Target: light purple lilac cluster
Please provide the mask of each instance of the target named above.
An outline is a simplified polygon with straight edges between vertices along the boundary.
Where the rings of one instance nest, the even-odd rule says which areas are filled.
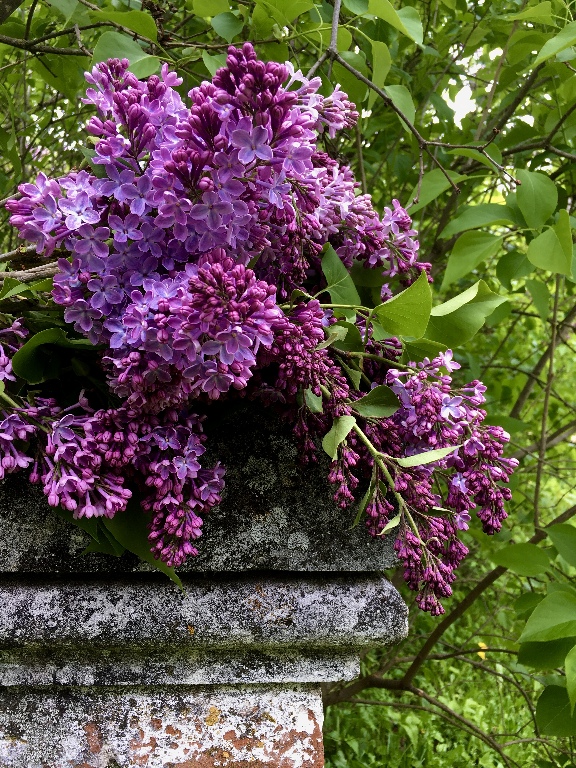
[[[21,184],[19,197],[7,203],[13,225],[42,255],[60,255],[52,296],[69,324],[104,352],[96,352],[110,393],[110,408],[91,408],[96,393],[89,391],[66,409],[50,398],[10,399],[1,426],[2,473],[31,467],[31,481],[41,483],[50,503],[71,510],[75,517],[111,517],[123,511],[135,489],[150,520],[152,553],[170,565],[179,565],[194,553],[205,513],[221,499],[224,469],[201,467],[205,436],[194,406],[237,395],[261,400],[292,418],[303,461],[315,460],[318,443],[338,416],[354,413],[354,402],[365,393],[351,386],[341,353],[322,342],[336,319],[317,297],[327,285],[320,264],[325,245],[331,245],[347,269],[356,264],[381,272],[383,300],[430,268],[418,260],[419,243],[410,218],[397,200],[379,216],[369,195],[360,195],[352,172],[322,150],[322,138],[354,126],[358,113],[338,86],[330,96],[319,95],[320,77],[309,80],[290,65],[259,61],[250,43],[229,49],[227,66],[189,93],[189,106],[177,91],[182,82],[167,66],[144,82],[129,72],[127,60],[98,64],[89,75],[86,101],[97,109],[86,128],[94,141],[93,171],[79,170],[54,180],[38,173],[35,183]],[[466,552],[456,533],[466,528],[475,505],[487,533],[498,530],[504,517],[505,482],[514,463],[501,457],[507,435],[499,428],[483,427],[483,388],[479,381],[454,394],[449,373],[457,367],[448,354],[407,369],[397,368],[402,345],[395,339],[374,342],[364,320],[357,325],[367,340],[364,374],[375,384],[387,384],[399,395],[400,408],[390,419],[356,419],[380,459],[352,432],[340,446],[330,472],[340,506],[351,504],[359,484],[371,482],[372,493],[366,508],[368,531],[375,536],[400,512],[396,549],[422,609],[441,613],[439,598],[449,595],[454,570]],[[18,322],[1,334],[0,381],[14,381],[10,359],[22,342],[26,330]],[[392,458],[452,445],[455,452],[437,463],[402,471]],[[322,405],[312,410],[305,393]]]

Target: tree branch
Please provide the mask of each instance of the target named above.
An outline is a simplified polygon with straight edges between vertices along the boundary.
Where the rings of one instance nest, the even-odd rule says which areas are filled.
[[[0,24],[4,23],[14,11],[18,8],[23,4],[23,0],[0,0]]]
[[[10,46],[14,48],[24,50],[33,53],[44,53],[68,55],[79,56],[85,56],[86,54],[81,50],[74,48],[57,48],[50,46],[35,43],[34,41],[28,41],[21,38],[14,38],[3,35],[0,35],[0,43]]]
[[[544,461],[547,448],[547,426],[552,385],[554,377],[554,356],[557,340],[557,329],[558,309],[561,280],[561,276],[557,274],[556,281],[552,322],[552,327],[548,370],[544,394],[538,461],[535,480],[534,499],[534,525],[537,529],[539,525],[539,510],[540,494],[542,475],[544,468]]]
[[[498,566],[486,574],[476,585],[436,627],[427,639],[402,678],[398,679],[392,679],[384,678],[377,674],[371,674],[358,678],[350,683],[339,687],[327,694],[326,699],[326,706],[347,701],[366,689],[373,688],[402,691],[409,690],[416,675],[422,666],[428,659],[431,651],[445,633],[474,603],[487,589],[505,573],[508,569],[502,566]],[[568,521],[576,515],[576,504],[551,521],[544,529],[538,529],[529,540],[529,543],[536,544],[546,538],[546,528]]]
[[[547,450],[559,444],[576,432],[576,419],[571,421],[567,424],[561,427],[547,437],[546,442],[546,446]],[[538,450],[540,442],[534,442],[528,446],[519,449],[512,454],[512,458],[521,459],[528,455],[533,453]]]
[[[514,418],[520,418],[523,409],[536,383],[535,377],[537,378],[543,371],[550,357],[553,347],[550,343],[547,348],[543,353],[532,370],[533,377],[531,375],[519,395],[510,412],[510,416]],[[559,325],[563,326],[569,324],[576,316],[576,305],[574,305],[565,316]],[[562,329],[559,334],[562,335]]]

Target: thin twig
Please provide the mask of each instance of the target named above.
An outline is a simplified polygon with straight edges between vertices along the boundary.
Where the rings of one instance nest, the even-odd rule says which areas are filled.
[[[546,449],[547,451],[569,438],[576,432],[576,420],[572,420],[567,424],[561,427],[551,434],[546,439]],[[534,454],[534,452],[538,450],[541,444],[540,441],[530,444],[529,446],[521,448],[512,454],[513,459],[514,458],[520,459],[527,455]]]
[[[510,412],[510,416],[514,418],[520,418],[523,409],[536,384],[536,380],[530,376],[517,398]],[[532,374],[537,377],[542,373],[549,359],[552,349],[551,343],[548,346],[532,369]],[[567,313],[559,325],[563,326],[568,326],[576,317],[576,304]],[[562,329],[559,334],[562,338]]]
[[[388,107],[393,110],[406,125],[417,141],[420,151],[426,153],[443,174],[456,194],[460,194],[460,189],[442,164],[430,149],[430,146],[434,146],[434,142],[430,142],[423,137],[415,126],[405,114],[382,89],[372,83],[372,81],[351,65],[342,57],[338,53],[330,52],[331,58],[350,72],[360,81],[376,92]]]
[[[0,273],[0,280],[4,280],[7,278],[12,278],[24,283],[30,282],[47,277],[54,276],[59,270],[57,262],[32,268],[28,270],[7,272]]]
[[[92,52],[85,47],[82,41],[81,34],[78,24],[74,25],[74,30],[78,46],[80,50],[84,52],[87,56],[91,56]]]
[[[554,356],[557,340],[557,320],[560,290],[562,277],[557,274],[556,279],[550,348],[549,362],[544,397],[542,416],[538,462],[535,479],[534,500],[534,526],[538,527],[540,518],[539,511],[540,495],[542,476],[544,469],[544,463],[547,447],[547,426],[552,385],[554,377]]]

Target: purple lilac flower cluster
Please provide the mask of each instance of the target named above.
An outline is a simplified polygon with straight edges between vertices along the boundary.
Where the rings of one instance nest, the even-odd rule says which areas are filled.
[[[373,385],[387,384],[398,397],[401,406],[391,417],[366,421],[363,426],[364,433],[381,458],[379,463],[358,436],[351,433],[340,448],[338,460],[333,463],[330,478],[338,487],[335,498],[344,507],[351,503],[354,491],[363,477],[370,473],[372,491],[366,506],[366,524],[371,535],[379,536],[397,515],[395,550],[404,567],[404,577],[410,588],[418,592],[417,603],[423,609],[436,615],[444,612],[439,598],[451,596],[454,571],[469,551],[458,539],[458,532],[468,529],[471,518],[470,511],[475,509],[486,534],[498,533],[507,514],[504,505],[511,497],[510,489],[501,485],[508,481],[519,461],[502,455],[509,436],[501,427],[482,425],[487,413],[479,407],[485,403],[485,386],[477,380],[460,389],[453,389],[451,373],[460,367],[449,350],[434,359],[400,368],[386,366],[385,361],[394,356],[393,347],[371,341],[370,348],[374,358],[380,356],[383,362],[367,361],[365,370]],[[441,448],[454,448],[447,456],[432,463],[405,469],[397,465],[391,457],[408,457]],[[314,451],[316,446],[307,433],[306,449]],[[346,410],[351,413],[354,407],[353,401]]]
[[[31,466],[30,481],[41,484],[51,506],[59,506],[74,513],[75,518],[112,517],[125,510],[132,493],[125,481],[130,480],[140,492],[142,508],[152,513],[150,539],[153,552],[169,565],[181,565],[188,556],[198,553],[191,543],[201,535],[202,515],[221,500],[224,470],[218,463],[213,469],[202,469],[199,460],[205,450],[201,421],[197,416],[167,408],[159,415],[144,414],[125,407],[93,411],[82,393],[77,403],[63,410],[53,398],[36,398],[33,405],[23,403],[9,412],[1,411],[0,436],[2,455],[2,475]]]
[[[353,126],[359,114],[338,86],[330,96],[319,95],[320,78],[308,79],[290,65],[259,61],[250,43],[230,50],[225,68],[188,94],[190,107],[177,90],[183,81],[164,64],[160,74],[139,82],[123,59],[99,64],[89,74],[85,101],[97,109],[86,127],[94,142],[93,173],[82,169],[55,180],[38,173],[35,183],[21,184],[19,197],[7,203],[13,226],[44,255],[61,254],[51,296],[75,331],[106,350],[97,358],[110,393],[110,407],[93,409],[88,394],[66,409],[50,398],[8,399],[1,426],[2,473],[31,467],[30,480],[41,483],[50,503],[72,511],[75,517],[112,517],[125,509],[133,489],[139,492],[143,510],[148,513],[152,552],[169,565],[179,565],[194,553],[205,513],[221,499],[224,469],[201,467],[205,436],[193,405],[240,395],[277,407],[292,419],[304,462],[316,459],[318,443],[337,417],[355,414],[359,428],[340,444],[328,478],[336,485],[335,499],[343,507],[351,504],[359,484],[370,483],[366,512],[368,531],[376,537],[399,515],[396,550],[422,609],[441,613],[439,598],[449,595],[453,572],[466,553],[456,534],[467,527],[474,506],[488,534],[498,530],[505,515],[506,481],[514,463],[501,457],[507,435],[497,427],[483,427],[483,387],[478,381],[454,393],[450,373],[458,367],[449,353],[416,366],[398,366],[402,346],[395,338],[376,342],[364,319],[356,324],[370,354],[362,371],[374,385],[390,386],[401,405],[390,419],[362,418],[353,405],[367,390],[351,384],[342,355],[324,339],[337,318],[314,297],[326,287],[320,263],[325,246],[331,245],[346,268],[357,264],[382,273],[382,301],[430,268],[418,258],[419,244],[409,216],[397,200],[379,216],[369,195],[360,195],[352,172],[322,150],[322,139]],[[0,381],[15,381],[10,360],[24,339],[26,330],[18,321],[0,335]],[[436,463],[402,470],[393,459],[440,447],[454,447],[453,453]],[[298,289],[298,302],[286,301]],[[308,396],[321,405],[312,409]]]

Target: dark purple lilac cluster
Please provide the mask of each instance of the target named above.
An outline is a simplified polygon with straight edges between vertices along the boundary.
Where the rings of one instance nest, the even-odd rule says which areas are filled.
[[[86,127],[94,142],[93,173],[82,169],[55,180],[38,173],[35,184],[21,184],[19,197],[7,203],[13,225],[42,255],[60,254],[52,295],[68,323],[100,349],[98,361],[110,394],[109,408],[93,409],[90,390],[67,409],[32,392],[27,399],[7,396],[1,429],[2,473],[31,467],[31,481],[41,483],[50,503],[72,511],[75,517],[112,517],[124,510],[134,489],[149,520],[152,553],[170,565],[180,565],[195,549],[205,513],[221,499],[224,469],[201,467],[204,438],[197,405],[237,395],[257,398],[291,416],[304,461],[315,460],[318,444],[338,417],[355,416],[357,426],[339,446],[330,474],[340,506],[352,504],[358,485],[369,484],[365,511],[370,534],[381,535],[392,524],[407,581],[425,610],[441,612],[440,598],[449,594],[454,570],[466,552],[456,534],[467,527],[474,506],[488,533],[498,530],[504,516],[505,482],[514,463],[501,457],[506,435],[501,429],[482,426],[483,386],[478,382],[454,393],[448,373],[458,367],[449,354],[416,366],[399,366],[400,343],[394,339],[375,342],[365,316],[356,323],[367,353],[359,383],[352,384],[346,356],[326,340],[338,318],[317,297],[327,296],[321,262],[326,246],[331,246],[347,269],[356,264],[381,273],[383,300],[430,268],[418,260],[419,244],[409,216],[396,200],[379,216],[368,195],[360,195],[351,170],[322,150],[323,137],[354,126],[358,114],[339,87],[328,97],[319,94],[320,78],[308,79],[290,65],[259,61],[250,43],[229,49],[227,66],[189,93],[189,106],[177,91],[182,81],[164,65],[160,75],[141,82],[128,70],[128,61],[111,60],[92,69],[85,101],[98,110]],[[391,387],[401,406],[390,418],[363,418],[354,405],[367,391],[366,381]],[[14,382],[10,359],[24,340],[25,328],[19,322],[0,334],[0,381]],[[434,464],[404,469],[394,460],[444,446],[455,449]]]
[[[386,383],[398,397],[401,406],[391,417],[367,421],[363,426],[366,442],[352,432],[340,449],[338,461],[333,463],[331,481],[339,484],[336,497],[342,506],[348,506],[360,481],[370,473],[371,492],[366,505],[366,524],[371,535],[378,536],[391,529],[396,535],[395,549],[404,567],[404,577],[411,589],[418,591],[417,604],[434,615],[444,612],[438,599],[451,595],[454,571],[469,551],[458,539],[458,532],[468,529],[471,518],[470,511],[475,510],[486,534],[498,533],[507,514],[504,505],[511,497],[510,489],[504,486],[518,464],[518,460],[502,456],[509,436],[501,427],[482,425],[487,413],[479,407],[485,403],[485,386],[477,380],[460,389],[453,389],[451,373],[460,367],[449,351],[410,367],[391,367],[385,363],[391,356],[391,347],[371,341],[370,346],[373,358],[366,362],[366,372],[374,386]],[[393,460],[398,457],[410,457],[434,450],[451,448],[449,454],[428,464],[403,469]],[[307,447],[314,449],[314,442],[309,440]],[[383,363],[375,360],[380,355]]]

